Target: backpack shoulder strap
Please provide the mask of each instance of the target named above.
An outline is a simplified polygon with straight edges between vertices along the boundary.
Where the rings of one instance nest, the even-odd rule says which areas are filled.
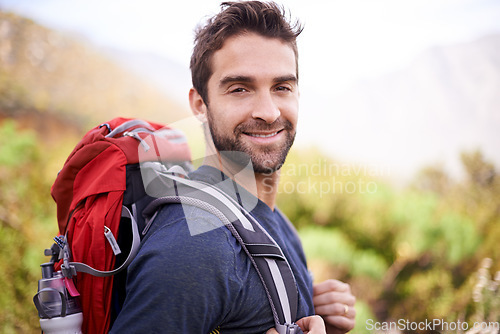
[[[165,195],[155,200],[144,210],[143,215],[151,217],[156,213],[159,207],[169,203],[178,203],[196,206],[213,214],[220,219],[238,241],[249,257],[261,280],[267,295],[274,317],[276,328],[280,334],[291,333],[301,333],[300,327],[293,323],[297,316],[298,293],[295,279],[289,264],[280,247],[255,218],[254,218],[230,196],[212,185],[192,180],[167,172],[158,172],[155,182],[168,183],[173,183],[173,187],[163,187]],[[153,218],[146,227],[147,229]]]

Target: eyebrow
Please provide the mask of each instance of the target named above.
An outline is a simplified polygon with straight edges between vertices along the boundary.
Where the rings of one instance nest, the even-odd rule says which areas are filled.
[[[228,84],[237,82],[250,83],[256,80],[252,77],[248,76],[243,76],[237,75],[239,76],[227,76],[221,79],[219,83],[219,86],[222,87],[227,85]]]
[[[250,76],[236,75],[238,76],[227,76],[221,79],[219,83],[220,88],[221,87],[225,86],[228,84],[238,82],[247,83],[251,83],[255,81],[255,78]],[[298,80],[296,76],[294,75],[284,75],[286,76],[277,77],[273,79],[274,84],[275,83],[284,82],[289,82],[296,83]]]

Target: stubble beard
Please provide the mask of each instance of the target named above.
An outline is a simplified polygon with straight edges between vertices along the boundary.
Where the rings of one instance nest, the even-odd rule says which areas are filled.
[[[240,124],[234,129],[233,133],[225,134],[217,128],[216,124],[209,110],[207,113],[208,125],[214,145],[218,152],[231,161],[243,167],[247,166],[251,160],[254,173],[263,174],[272,174],[281,168],[285,161],[289,151],[294,141],[296,132],[291,122],[280,118],[270,125],[261,120],[254,120]],[[267,131],[271,132],[276,129],[283,129],[285,136],[285,141],[281,144],[275,144],[268,146],[263,146],[253,149],[242,140],[242,136],[246,133],[254,131]]]

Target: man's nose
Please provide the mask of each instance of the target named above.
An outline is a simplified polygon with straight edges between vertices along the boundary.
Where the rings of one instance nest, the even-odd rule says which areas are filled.
[[[269,91],[268,93],[263,93],[258,95],[256,103],[251,116],[255,119],[260,119],[264,121],[269,124],[270,124],[277,120],[280,116],[281,112],[279,108],[273,98]]]

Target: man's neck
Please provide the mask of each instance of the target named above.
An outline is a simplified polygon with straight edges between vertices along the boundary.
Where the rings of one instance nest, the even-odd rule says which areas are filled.
[[[271,174],[255,174],[255,178],[257,187],[257,196],[260,200],[266,204],[274,211],[276,203],[276,199],[278,188],[280,175],[279,171],[276,171]]]
[[[250,165],[242,168],[241,166],[222,158],[219,154],[207,156],[204,161],[204,164],[218,169],[267,205],[273,210],[275,207],[279,181],[279,171],[263,174],[254,172]]]

